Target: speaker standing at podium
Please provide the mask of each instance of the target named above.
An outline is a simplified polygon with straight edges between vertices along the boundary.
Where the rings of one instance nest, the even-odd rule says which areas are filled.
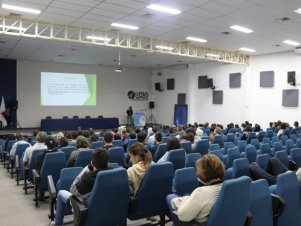
[[[127,112],[127,125],[132,125],[133,124],[132,119],[133,111],[131,106],[127,109],[126,114]]]

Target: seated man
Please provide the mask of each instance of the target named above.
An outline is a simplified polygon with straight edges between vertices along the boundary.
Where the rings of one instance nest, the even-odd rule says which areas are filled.
[[[73,151],[70,156],[68,161],[67,162],[67,167],[73,167],[79,154],[79,152],[88,150],[89,148],[89,143],[85,137],[81,135],[77,137],[76,142],[76,146],[77,150]]]
[[[45,140],[45,143],[48,149],[38,155],[36,158],[36,169],[39,173],[40,171],[42,166],[45,158],[46,154],[56,152],[58,151],[57,146],[57,141],[55,137],[53,136],[47,136]]]
[[[113,142],[113,136],[112,132],[105,132],[104,135],[104,143],[105,141],[104,147],[107,151],[108,149],[113,147],[112,140]]]
[[[158,132],[155,134],[155,142],[153,146],[151,147],[150,151],[153,157],[155,156],[155,153],[158,147],[158,145],[162,143],[162,133]]]
[[[16,141],[12,147],[11,152],[10,150],[10,155],[13,159],[15,156],[16,150],[18,145],[21,144],[29,144],[29,146],[31,146],[26,140],[25,142],[23,135],[19,133],[16,134],[17,143]]]
[[[108,151],[103,148],[97,148],[93,151],[91,164],[85,167],[81,172],[75,179],[70,188],[70,192],[65,190],[60,190],[57,196],[55,221],[50,223],[50,225],[62,226],[63,224],[64,214],[67,207],[67,203],[69,202],[69,198],[71,195],[75,195],[80,198],[87,200],[88,197],[93,188],[96,177],[99,171],[111,169],[108,166],[109,155]]]

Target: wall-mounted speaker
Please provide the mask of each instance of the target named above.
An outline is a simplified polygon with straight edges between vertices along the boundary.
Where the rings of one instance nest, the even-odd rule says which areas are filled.
[[[171,79],[167,79],[167,90],[174,90],[175,83],[175,79],[173,78]]]
[[[154,101],[150,101],[149,104],[149,108],[152,109],[156,106],[154,106]]]
[[[16,100],[11,100],[11,98],[8,102],[8,107],[12,110],[17,110],[18,108],[18,101]]]
[[[291,71],[287,73],[287,82],[291,85],[295,86],[296,84],[295,71]]]
[[[207,80],[208,88],[212,88],[214,86],[213,83],[213,79],[211,78]]]
[[[160,91],[161,91],[161,87],[160,83],[155,83],[155,90]]]

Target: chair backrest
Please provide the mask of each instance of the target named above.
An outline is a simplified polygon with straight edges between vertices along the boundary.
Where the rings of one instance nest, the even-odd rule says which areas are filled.
[[[185,167],[194,167],[194,168],[196,167],[195,164],[197,160],[201,158],[201,154],[199,153],[191,153],[186,155]]]
[[[262,142],[264,140],[262,139],[266,137],[266,132],[262,131],[261,130],[258,134],[257,139],[258,137],[259,142]]]
[[[192,145],[191,141],[184,141],[180,142],[181,146],[185,151],[187,154],[192,153]]]
[[[296,163],[296,167],[299,168],[301,167],[301,148],[293,148],[292,150],[291,148],[290,154],[291,160],[295,162]]]
[[[81,167],[72,167],[70,168],[65,168],[61,169],[59,180],[57,182],[56,187],[57,191],[61,190],[65,190],[69,191],[71,185],[77,176],[81,172],[83,168]]]
[[[92,159],[92,150],[83,150],[81,151],[80,151],[77,157],[75,162],[74,167],[84,167],[90,163]]]
[[[167,157],[166,161],[173,163],[174,169],[175,170],[186,167],[185,166],[185,150],[181,148],[182,149],[178,149],[170,150]]]
[[[289,156],[290,154],[290,152],[292,148],[295,148],[294,141],[290,139],[289,139],[285,141],[285,144],[286,150],[288,154]]]
[[[267,130],[266,133],[266,137],[270,138],[271,139],[272,139],[274,131],[273,133],[273,130]]]
[[[240,153],[245,152],[245,147],[246,149],[247,144],[245,140],[242,140],[238,141],[237,145],[240,152]]]
[[[220,150],[221,149],[219,144],[211,144],[209,148],[209,152],[210,151]]]
[[[173,186],[175,193],[176,193],[181,196],[183,196],[189,194],[190,194],[198,187],[199,183],[197,177],[195,168],[191,167],[187,167],[189,168],[184,168],[176,170],[174,175]]]
[[[263,138],[262,143],[267,143],[271,145],[271,142],[269,138],[268,137],[264,137],[266,138]]]
[[[228,149],[236,147],[235,146],[233,142],[224,142],[224,148],[223,146],[224,152],[224,153],[226,156]]]
[[[232,142],[233,144],[235,137],[234,135],[235,131],[232,131],[232,133],[229,133],[229,131],[226,137],[227,142]],[[235,130],[234,127],[233,129]]]
[[[76,115],[72,117],[74,118],[72,119],[76,119],[80,118]]]
[[[169,140],[169,137],[162,137],[162,143],[166,143],[167,144]]]
[[[52,175],[53,180],[54,184],[56,184],[60,176],[61,170],[62,169],[66,167],[66,161],[65,154],[60,151],[56,151],[58,152],[50,153],[45,154],[45,158],[40,171],[40,185],[39,189],[40,191],[44,191],[48,190],[48,181],[47,179],[48,175]]]
[[[130,198],[129,193],[129,189],[128,176],[126,170],[122,168],[112,169],[113,170],[100,171],[97,175],[96,180],[90,195],[88,199],[87,210],[87,217],[85,223],[86,226],[96,225],[99,226],[117,225],[121,225],[126,222],[129,200]]]
[[[66,161],[68,161],[70,156],[72,152],[72,151],[76,150],[76,147],[74,146],[65,146],[67,147],[63,147],[59,150],[62,151],[64,154],[65,152]]]
[[[7,143],[5,150],[6,152],[10,152],[12,148],[12,147],[16,142],[16,140],[9,140]]]
[[[125,155],[123,147],[113,147],[108,150],[109,154],[109,162],[112,163],[117,163],[121,166],[125,166]]]
[[[167,147],[167,144],[165,143],[161,143],[163,144],[159,144],[156,151],[154,156],[153,161],[156,162],[160,159],[161,159],[161,157],[165,154],[167,150],[166,151]]]
[[[25,144],[18,144],[16,148],[16,151],[15,156],[17,156],[18,154],[19,158],[20,159],[23,153],[30,145],[27,143],[23,143]]]
[[[29,172],[28,179],[32,179],[32,170],[35,169],[36,169],[36,157],[41,153],[47,150],[45,149],[37,149],[33,151],[31,157],[29,165]]]
[[[287,139],[288,141],[288,136],[283,134],[281,137],[281,141],[283,146],[287,145],[286,144]]]
[[[121,166],[117,163],[108,163],[108,167],[113,168],[117,168]]]
[[[273,216],[272,201],[268,184],[266,180],[262,179],[254,181],[253,180],[251,187],[251,203],[250,210],[252,214],[252,222],[251,226],[273,226]]]
[[[245,149],[244,157],[246,157],[248,159],[249,163],[255,162],[256,160],[257,153],[256,149],[254,145],[247,145],[247,147]]]
[[[119,147],[123,147],[123,141],[121,140],[113,140],[112,142],[113,146]]]
[[[255,146],[256,150],[259,150],[260,148],[260,144],[258,139],[252,139],[250,143],[250,144]]]
[[[287,152],[283,150],[284,151],[279,151],[275,153],[275,157],[281,161],[288,169],[289,165],[289,160]]]
[[[296,141],[296,148],[301,148],[301,139],[298,138]]]
[[[256,163],[263,169],[265,168],[267,164],[270,157],[270,155],[266,154],[259,154],[261,155],[257,155],[256,159]]]
[[[275,142],[279,142],[280,141],[278,136],[274,136],[273,135],[272,140],[273,145]]]
[[[92,117],[88,115],[84,117],[87,119],[90,119]]]
[[[129,139],[127,143],[127,151],[129,148],[130,147],[134,144],[138,142],[138,140],[136,139]]]
[[[286,203],[285,207],[281,215],[275,219],[275,224],[273,225],[280,226],[286,226],[290,225],[299,226],[301,225],[301,213],[300,215],[301,210],[300,203],[300,187],[297,178],[296,174],[293,172],[286,172],[288,173],[281,174],[277,176],[276,194],[282,197]]]
[[[202,155],[208,154],[209,144],[209,140],[207,139],[202,139],[198,141],[197,140],[195,151],[196,152],[200,153]]]
[[[282,151],[283,149],[284,151],[283,146],[281,142],[274,142],[273,145],[273,152],[276,153],[278,151]]]
[[[260,146],[260,153],[263,154],[267,154],[271,155],[272,154],[272,150],[271,149],[270,144],[266,143],[262,143]]]
[[[212,143],[213,144],[220,144],[218,145],[223,146],[223,139],[221,135],[217,135],[215,136],[214,137]]]
[[[234,139],[234,143],[237,147],[239,141],[241,140],[240,137],[235,137]]]
[[[167,207],[165,199],[167,195],[171,193],[173,176],[174,174],[173,164],[169,162],[164,162],[156,164],[151,164],[148,169],[140,185],[136,194],[137,199],[134,211],[128,214],[128,219],[132,220],[144,218],[149,216],[162,215],[166,214],[167,210]]]
[[[236,159],[240,158],[241,156],[239,151],[237,147],[232,148],[228,149],[228,154],[226,160],[226,167],[229,168],[233,166],[233,161]]]
[[[251,178],[244,176],[239,178],[235,179],[228,180],[223,182],[221,190],[219,195],[210,213],[207,221],[206,226],[227,226],[231,225],[236,226],[243,226],[245,222],[250,205],[251,201]]]
[[[291,134],[290,137],[290,139],[294,141],[294,143],[296,143],[297,137],[297,135],[295,134]]]
[[[99,148],[104,146],[104,142],[102,141],[95,141],[91,143],[90,148],[93,149]]]
[[[254,132],[249,132],[246,140],[247,144],[251,144],[250,143],[252,139],[257,139],[256,133]]]
[[[224,163],[226,163],[225,156],[223,155],[221,150],[213,150],[215,151],[210,151],[209,154],[211,154],[215,155]]]
[[[232,175],[232,179],[234,179],[243,176],[251,176],[249,169],[249,160],[246,158],[241,158],[239,159],[235,159],[233,163]]]

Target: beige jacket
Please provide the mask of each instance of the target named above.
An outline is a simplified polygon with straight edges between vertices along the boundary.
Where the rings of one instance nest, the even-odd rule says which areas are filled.
[[[139,187],[142,180],[143,179],[147,169],[146,168],[143,163],[144,162],[139,162],[135,164],[132,167],[128,168],[127,172],[128,174],[128,179],[131,187],[133,188],[134,194],[135,195]]]

